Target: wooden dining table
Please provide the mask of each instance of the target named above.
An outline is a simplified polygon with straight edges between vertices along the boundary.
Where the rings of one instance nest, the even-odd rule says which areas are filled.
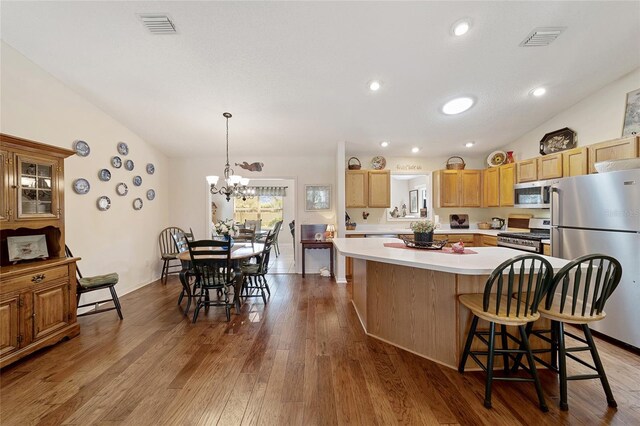
[[[236,313],[239,313],[241,308],[240,295],[244,278],[240,265],[242,260],[246,260],[261,254],[264,249],[264,244],[258,243],[235,243],[231,249],[231,259],[233,263],[234,279],[234,304]],[[190,301],[193,296],[192,290],[188,281],[187,273],[190,268],[189,265],[191,259],[189,250],[178,254],[178,259],[184,264],[183,269],[180,274],[180,280],[186,293]],[[225,256],[220,256],[212,255],[204,258],[225,260]],[[200,250],[212,250],[217,248],[209,247],[204,247]],[[189,303],[186,310],[188,312]]]

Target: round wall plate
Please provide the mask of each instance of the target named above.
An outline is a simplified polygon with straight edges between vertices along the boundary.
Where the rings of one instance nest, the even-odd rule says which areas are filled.
[[[122,161],[120,157],[118,156],[113,156],[111,159],[111,163],[112,167],[116,168],[120,168],[122,165]]]
[[[73,183],[73,188],[76,193],[82,195],[87,194],[90,190],[90,184],[87,179],[81,178],[77,178]]]
[[[77,155],[84,157],[88,156],[90,153],[90,148],[87,142],[86,142],[82,140],[78,140],[73,143],[73,148]]]
[[[134,169],[134,163],[131,159],[125,161],[124,166],[126,170],[131,171]]]
[[[149,189],[146,193],[146,196],[149,201],[154,200],[156,195],[154,190],[153,189]]]
[[[109,170],[107,169],[101,169],[98,174],[99,179],[102,181],[109,181],[111,178],[111,174]]]
[[[155,170],[154,164],[150,163],[149,162],[146,166],[146,169],[147,173],[151,175],[154,174]]]
[[[506,154],[504,151],[499,150],[492,152],[487,158],[487,164],[491,167],[496,167],[501,165],[505,163],[506,159]]]
[[[127,144],[123,142],[119,142],[117,145],[117,149],[120,154],[123,155],[127,155],[129,151],[128,145]]]
[[[106,196],[102,196],[98,198],[97,202],[97,206],[99,210],[104,211],[108,210],[110,208],[111,204],[110,198]]]
[[[137,186],[141,186],[142,184],[142,180],[141,176],[137,175],[135,176],[134,176],[132,180],[134,185]]]
[[[128,192],[128,188],[126,184],[121,182],[116,187],[116,193],[121,196],[125,196]]]
[[[135,198],[133,202],[133,206],[134,210],[138,210],[142,209],[143,205],[143,202],[141,198]]]

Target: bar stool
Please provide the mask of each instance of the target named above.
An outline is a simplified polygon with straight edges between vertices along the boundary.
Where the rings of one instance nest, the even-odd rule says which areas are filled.
[[[604,307],[607,300],[619,284],[622,274],[621,264],[614,258],[601,254],[594,254],[580,257],[567,264],[556,274],[546,298],[544,306],[539,308],[540,316],[551,320],[551,329],[532,331],[531,326],[527,326],[527,333],[535,335],[551,344],[551,349],[534,350],[535,353],[547,352],[551,351],[551,365],[535,356],[537,361],[560,374],[560,410],[568,410],[567,395],[567,381],[571,380],[600,379],[609,407],[617,407],[601,361],[588,325],[590,322],[599,321],[605,317]],[[567,376],[566,361],[567,357],[595,371],[598,374],[586,374]],[[583,331],[584,339],[564,330],[564,323],[579,326]],[[591,365],[577,357],[572,352],[589,351],[595,365]],[[565,334],[587,346],[567,348],[565,342]],[[521,364],[517,362],[514,367],[515,370]],[[550,333],[550,338],[545,335]]]
[[[553,268],[547,260],[540,256],[527,254],[515,257],[504,262],[493,271],[487,280],[483,294],[464,294],[459,296],[459,302],[473,312],[473,318],[458,369],[460,373],[464,373],[465,365],[469,356],[487,373],[484,406],[491,409],[492,380],[519,381],[534,382],[541,410],[545,412],[549,410],[545,402],[525,327],[539,318],[538,305],[549,289],[553,274]],[[493,367],[495,355],[503,355],[504,372],[509,374],[509,359],[517,359],[511,354],[527,355],[529,368],[522,367],[530,374],[531,378],[511,377],[494,377]],[[487,351],[472,351],[471,347],[475,336],[489,347]],[[476,331],[479,318],[489,322],[489,332]],[[519,328],[520,340],[508,333],[506,326],[515,326]],[[520,345],[518,349],[508,349],[508,338]],[[501,337],[501,349],[495,349],[495,340],[496,334]],[[486,367],[477,356],[487,355]],[[502,330],[497,334],[495,328],[498,323]],[[488,335],[488,340],[484,337]]]

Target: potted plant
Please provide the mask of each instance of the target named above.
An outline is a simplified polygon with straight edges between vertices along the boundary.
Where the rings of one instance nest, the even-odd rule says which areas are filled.
[[[219,237],[223,240],[227,240],[231,242],[233,241],[232,237],[235,236],[238,231],[238,228],[233,219],[226,219],[218,221],[214,225],[214,235]]]
[[[433,222],[429,220],[421,220],[423,221],[412,222],[410,226],[414,234],[414,241],[419,242],[433,242],[433,232],[435,227]]]

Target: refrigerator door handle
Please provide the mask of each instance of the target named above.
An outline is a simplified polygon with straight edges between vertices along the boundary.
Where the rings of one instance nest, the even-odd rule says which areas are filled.
[[[559,189],[555,184],[551,186],[550,191],[551,191],[550,198],[551,225],[552,226],[557,226],[559,221],[560,209],[560,196],[561,194]],[[557,201],[556,199],[557,196]]]

